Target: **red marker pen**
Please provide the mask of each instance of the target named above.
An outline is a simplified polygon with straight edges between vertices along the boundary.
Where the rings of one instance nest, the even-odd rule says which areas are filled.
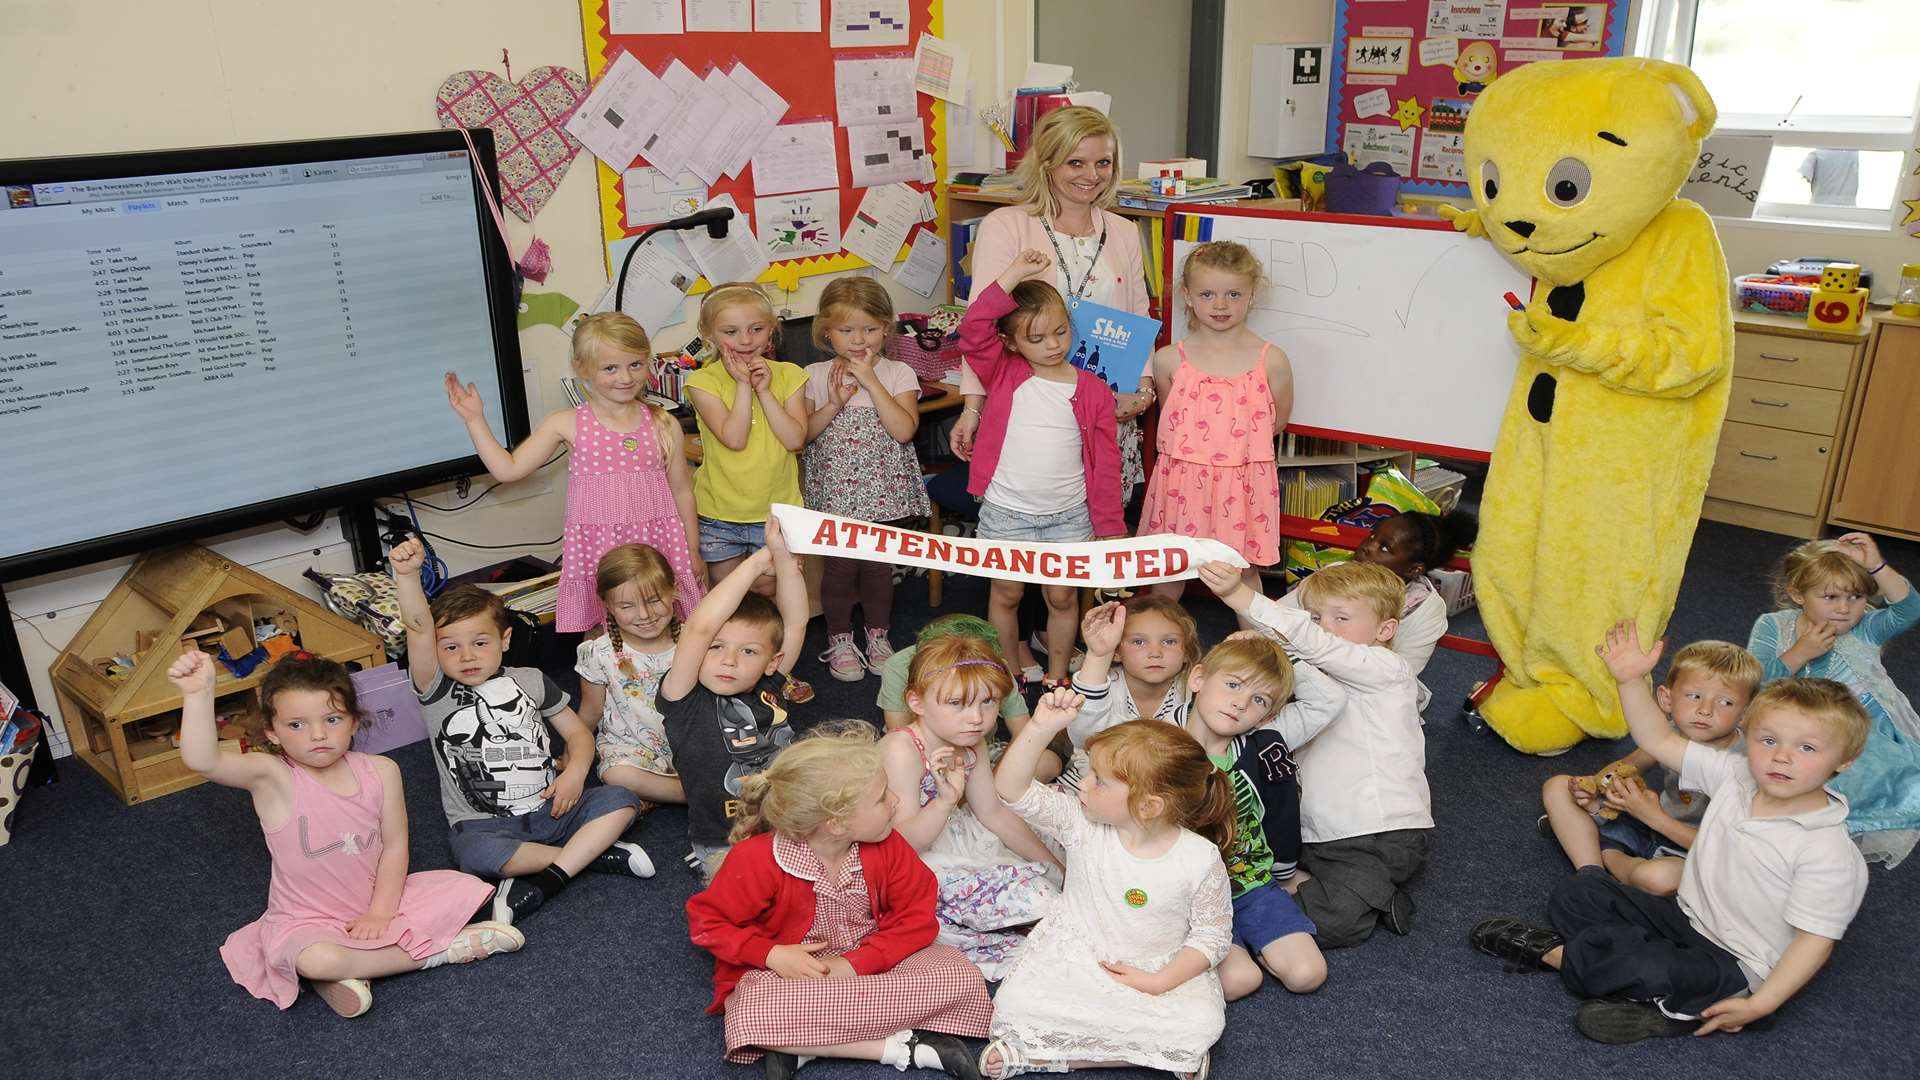
[[[1503,294],[1503,298],[1514,311],[1523,311],[1525,306],[1512,291]]]

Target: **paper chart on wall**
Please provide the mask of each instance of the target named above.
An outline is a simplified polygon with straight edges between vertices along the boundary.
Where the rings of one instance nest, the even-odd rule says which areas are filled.
[[[752,9],[748,0],[685,0],[685,29],[689,32],[751,33],[752,29]]]
[[[906,45],[908,40],[910,17],[908,0],[832,0],[831,11],[830,44],[833,48],[846,48]]]
[[[660,123],[656,135],[643,146],[642,153],[653,166],[672,173],[692,170],[711,187],[722,174],[707,149],[711,134],[729,126],[726,116],[727,101],[676,58],[660,79],[677,95],[673,108]]]
[[[770,265],[767,255],[755,236],[751,222],[729,194],[709,200],[708,209],[724,207],[736,209],[735,217],[730,221],[727,237],[715,240],[702,228],[681,233],[687,249],[703,275],[713,284],[735,281],[751,281],[759,277]]]
[[[1421,139],[1418,169],[1419,179],[1452,182],[1466,182],[1462,134],[1439,132],[1429,129]]]
[[[708,88],[723,101],[724,111],[720,124],[708,132],[701,145],[700,162],[713,170],[716,176],[729,174],[729,167],[738,172],[774,125],[764,109],[752,95],[724,72],[716,68],[708,72],[704,80]]]
[[[727,163],[725,171],[730,178],[738,176],[787,112],[788,103],[743,63],[736,63],[726,77],[750,99],[759,105],[761,112],[754,119],[754,124],[745,134],[736,151],[736,157]]]
[[[848,155],[851,171],[851,187],[867,187],[896,182],[932,182],[932,158],[927,154],[924,139],[924,121],[917,115],[901,124],[872,124],[847,129]]]
[[[869,57],[835,60],[836,111],[839,124],[844,127],[903,120],[918,115],[914,84],[914,66],[912,57]]]
[[[609,0],[608,7],[609,30],[616,35],[682,34],[683,28],[681,0]]]
[[[753,183],[756,193],[763,195],[832,188],[837,188],[840,184],[832,121],[822,119],[796,122],[778,125],[752,158]]]
[[[822,28],[822,10],[820,0],[755,0],[754,29],[759,32],[818,33]]]
[[[906,260],[893,275],[899,284],[923,296],[931,298],[947,268],[947,244],[933,229],[925,229],[916,235]]]
[[[677,103],[673,91],[629,53],[622,51],[564,127],[602,161],[619,170],[632,164]]]
[[[1411,177],[1414,163],[1414,145],[1416,132],[1412,130],[1402,131],[1395,126],[1351,123],[1346,126],[1342,149],[1357,167],[1364,168],[1373,161],[1386,161],[1402,179]]]
[[[844,249],[882,270],[890,270],[908,233],[920,219],[921,193],[903,184],[890,185],[868,189],[843,240]]]
[[[840,195],[837,189],[756,197],[754,214],[759,239],[771,260],[779,261],[833,254],[841,249],[840,226]]]
[[[1453,36],[1488,39],[1501,38],[1506,16],[1507,0],[1429,0],[1426,33],[1428,37]]]
[[[915,68],[915,87],[917,91],[955,103],[964,103],[970,81],[970,51],[929,34],[922,34],[917,41],[914,60]]]
[[[707,188],[692,172],[672,176],[652,167],[644,166],[625,170],[622,179],[623,199],[628,227],[652,224],[697,212],[706,204]]]

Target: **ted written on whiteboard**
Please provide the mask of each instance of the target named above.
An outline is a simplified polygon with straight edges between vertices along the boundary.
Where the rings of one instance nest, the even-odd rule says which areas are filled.
[[[1256,294],[1248,325],[1255,333],[1287,351],[1296,383],[1291,425],[1369,441],[1483,453],[1491,452],[1519,357],[1508,331],[1503,292],[1528,297],[1531,280],[1486,244],[1449,229],[1349,223],[1297,217],[1204,215],[1214,240],[1236,240],[1251,248],[1267,278]],[[1174,305],[1174,340],[1187,335],[1184,306]],[[1195,243],[1177,241],[1172,265],[1176,267]]]

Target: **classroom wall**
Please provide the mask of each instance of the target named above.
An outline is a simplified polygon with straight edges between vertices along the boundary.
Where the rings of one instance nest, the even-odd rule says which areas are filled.
[[[1123,134],[1121,175],[1133,177],[1137,161],[1183,156],[1186,139],[1187,94],[1192,3],[1188,0],[1035,0],[1034,55],[1038,61],[1070,65],[1080,86],[1112,94],[1111,118]]]
[[[334,0],[319,5],[253,0],[6,0],[0,39],[0,156],[33,157],[390,132],[434,128],[433,92],[449,73],[471,68],[499,71],[501,48],[509,49],[515,73],[554,63],[585,71],[579,5],[573,0]],[[52,707],[45,669],[129,565],[123,560],[4,585],[11,610],[39,704]],[[458,514],[422,513],[427,530],[553,557],[561,529],[565,476],[542,474],[494,493]],[[539,290],[558,291],[590,304],[607,283],[592,160],[583,153],[537,220],[539,234],[552,248],[555,270]],[[1029,5],[1017,0],[948,0],[945,36],[973,51],[976,101],[998,95],[996,9],[1007,8],[1006,81],[1016,80],[1030,57]],[[337,525],[331,520],[311,535],[276,526],[217,540],[219,550],[288,585],[305,588],[298,574],[309,565],[338,572],[352,567]],[[567,338],[550,327],[521,335],[535,418],[565,402],[557,381],[567,368]],[[455,574],[508,554],[434,541]],[[827,278],[810,278],[784,303],[806,315]],[[892,286],[902,310],[923,309],[930,301]],[[676,346],[692,333],[690,324],[660,334],[661,347]],[[530,229],[509,214],[514,251],[525,246]],[[452,491],[415,493],[446,505]],[[422,422],[453,422],[437,414]]]

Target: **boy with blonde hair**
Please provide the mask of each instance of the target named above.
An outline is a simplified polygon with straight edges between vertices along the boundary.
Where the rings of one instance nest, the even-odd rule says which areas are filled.
[[[1598,865],[1588,864],[1555,888],[1548,902],[1550,930],[1507,917],[1484,920],[1470,934],[1471,945],[1519,970],[1557,968],[1567,989],[1584,999],[1574,1024],[1588,1038],[1617,1045],[1651,1037],[1738,1031],[1774,1012],[1817,975],[1857,911],[1867,886],[1866,863],[1846,832],[1847,799],[1826,785],[1859,755],[1870,724],[1864,708],[1844,685],[1824,678],[1786,678],[1767,684],[1747,706],[1744,752],[1716,750],[1669,727],[1645,681],[1662,649],[1642,650],[1634,622],[1616,623],[1599,651],[1616,680],[1632,736],[1657,762],[1680,773],[1682,788],[1712,794],[1675,898],[1658,897],[1614,880]]]
[[[1213,561],[1200,567],[1200,578],[1231,608],[1280,644],[1294,661],[1312,665],[1346,690],[1346,702],[1338,717],[1311,741],[1294,749],[1301,789],[1302,882],[1294,893],[1302,910],[1316,926],[1321,949],[1359,944],[1381,924],[1401,936],[1411,930],[1412,900],[1402,886],[1425,867],[1429,855],[1427,832],[1433,825],[1418,700],[1419,684],[1407,663],[1390,648],[1404,604],[1404,581],[1382,566],[1353,562],[1337,564],[1314,573],[1301,587],[1304,609],[1289,608],[1254,591],[1231,564]]]
[[[1600,862],[1616,879],[1657,895],[1672,895],[1679,887],[1684,852],[1691,848],[1708,799],[1702,794],[1680,790],[1678,770],[1664,770],[1664,780],[1653,772],[1659,765],[1644,749],[1638,749],[1597,772],[1595,777],[1612,777],[1603,791],[1591,792],[1581,787],[1583,778],[1563,774],[1550,777],[1541,788],[1544,808],[1538,827],[1558,841],[1575,868]],[[1723,641],[1702,641],[1689,644],[1674,655],[1664,682],[1655,692],[1655,700],[1672,728],[1687,739],[1720,750],[1738,747],[1740,719],[1763,677],[1760,662],[1742,647]],[[1595,816],[1603,806],[1619,814],[1608,821]]]

